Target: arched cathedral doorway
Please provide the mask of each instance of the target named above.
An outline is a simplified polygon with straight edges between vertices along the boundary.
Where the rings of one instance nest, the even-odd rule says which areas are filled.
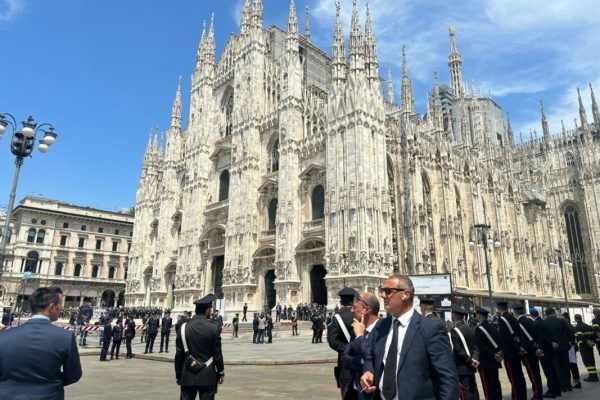
[[[312,303],[316,303],[320,305],[327,305],[327,289],[326,282],[324,278],[327,273],[324,265],[320,264],[318,265],[314,265],[310,273],[311,295],[311,299]]]
[[[276,278],[274,269],[271,269],[266,272],[265,277],[265,307],[269,310],[275,307],[276,303],[276,291],[275,287],[274,282]]]
[[[223,292],[222,288],[223,284],[223,278],[224,260],[225,256],[223,255],[213,257],[212,270],[212,276],[214,276],[214,294],[217,299],[223,299]]]

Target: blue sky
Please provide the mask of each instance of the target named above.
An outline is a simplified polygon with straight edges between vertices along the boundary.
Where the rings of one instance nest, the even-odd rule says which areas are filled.
[[[204,19],[214,12],[218,54],[222,50],[230,32],[238,33],[241,0],[0,0],[0,41],[3,59],[0,66],[0,112],[11,112],[20,122],[30,114],[39,122],[53,122],[59,135],[56,145],[45,155],[35,152],[23,167],[16,201],[27,195],[40,195],[73,203],[112,210],[133,206],[144,152],[150,131],[156,124],[161,131],[167,128],[178,78],[182,74],[184,115],[189,105],[189,84]],[[455,24],[457,45],[463,59],[464,81],[473,81],[510,113],[514,130],[528,134],[530,128],[540,131],[539,98],[543,99],[552,131],[557,132],[563,118],[568,128],[573,127],[573,118],[578,118],[576,87],[581,86],[589,121],[591,117],[588,81],[600,96],[600,70],[597,59],[600,47],[600,29],[596,0],[540,0],[483,0],[445,1],[371,0],[370,5],[378,47],[381,71],[384,76],[389,63],[393,67],[396,100],[399,101],[401,46],[406,44],[417,107],[423,112],[426,93],[432,85],[433,70],[438,69],[441,82],[448,82],[448,24]],[[301,29],[304,25],[304,5],[310,4],[312,41],[330,54],[335,15],[335,0],[296,1]],[[0,142],[0,206],[6,206],[13,174],[13,159],[6,134]],[[266,26],[275,24],[285,27],[289,0],[263,0]],[[341,0],[344,29],[347,38],[352,0]],[[358,0],[363,24],[365,0]]]

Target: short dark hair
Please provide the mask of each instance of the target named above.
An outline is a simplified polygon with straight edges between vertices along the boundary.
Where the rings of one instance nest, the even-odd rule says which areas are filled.
[[[387,279],[392,279],[397,280],[399,286],[400,282],[404,282],[406,284],[411,297],[411,301],[414,301],[415,289],[412,281],[408,275],[404,275],[394,274],[396,275],[392,275]]]
[[[30,297],[29,301],[32,313],[38,313],[44,310],[51,304],[59,304],[60,297],[63,293],[62,289],[58,287],[41,287],[36,289]]]
[[[555,313],[556,313],[554,308],[550,307],[549,307],[545,310],[545,314],[548,316],[549,315],[555,315]]]

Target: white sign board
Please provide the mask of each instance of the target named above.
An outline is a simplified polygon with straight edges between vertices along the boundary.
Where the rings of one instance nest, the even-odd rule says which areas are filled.
[[[415,288],[415,293],[417,296],[424,295],[451,294],[452,291],[450,274],[435,274],[433,275],[413,275],[409,277],[411,279]]]

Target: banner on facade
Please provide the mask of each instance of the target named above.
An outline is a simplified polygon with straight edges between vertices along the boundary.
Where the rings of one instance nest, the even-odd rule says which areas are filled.
[[[427,275],[413,275],[409,276],[412,281],[415,288],[415,293],[417,296],[422,295],[434,295],[451,294],[452,291],[451,278],[450,274],[429,274]]]

